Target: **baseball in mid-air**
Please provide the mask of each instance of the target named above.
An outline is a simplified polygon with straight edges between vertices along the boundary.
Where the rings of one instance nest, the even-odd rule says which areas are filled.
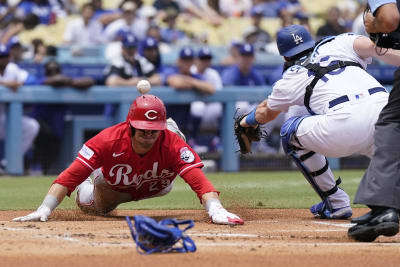
[[[150,81],[144,80],[140,80],[137,84],[137,89],[141,94],[145,94],[149,92],[151,87],[150,83],[148,82]]]

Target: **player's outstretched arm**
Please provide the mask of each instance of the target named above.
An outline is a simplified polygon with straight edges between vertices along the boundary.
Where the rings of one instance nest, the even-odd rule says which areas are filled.
[[[196,193],[200,200],[210,217],[212,222],[216,224],[227,224],[232,225],[239,224],[243,224],[244,222],[240,217],[234,214],[227,211],[222,205],[220,201],[218,196],[218,192],[207,178],[203,172],[200,168],[193,168],[180,176],[189,184],[192,189]]]
[[[48,193],[44,199],[42,203],[37,210],[25,216],[14,218],[13,221],[23,222],[28,221],[43,221],[41,222],[47,221],[49,216],[54,209],[60,204],[68,192],[68,188],[62,185],[58,184],[53,184],[50,188]]]
[[[355,52],[362,58],[374,57],[388,64],[396,66],[400,66],[400,50],[397,50],[389,49],[385,52],[381,54],[377,54],[377,50],[374,43],[368,38],[364,36],[360,36],[354,40],[353,47]]]
[[[235,214],[228,212],[222,205],[216,192],[209,192],[202,195],[202,202],[211,219],[211,220],[214,224],[235,225],[240,224],[240,225],[244,224],[244,222],[240,217]]]
[[[244,117],[240,123],[241,126],[246,127],[255,126],[259,124],[264,124],[269,122],[275,119],[280,113],[280,111],[271,110],[268,106],[267,101],[268,100],[265,100],[259,104],[258,105],[255,110],[251,112],[245,117]]]

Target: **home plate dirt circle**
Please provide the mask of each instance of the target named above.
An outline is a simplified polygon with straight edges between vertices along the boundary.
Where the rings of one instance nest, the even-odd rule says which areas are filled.
[[[203,210],[145,210],[118,210],[106,217],[88,216],[77,210],[56,210],[48,222],[11,222],[12,218],[24,215],[29,211],[0,211],[0,266],[94,266],[98,267],[107,266],[207,266],[229,267],[234,266],[333,266],[337,267],[346,266],[400,266],[400,235],[389,238],[380,236],[374,243],[358,243],[347,238],[347,229],[351,225],[349,220],[315,220],[308,210],[276,209],[241,209],[232,211],[241,215],[245,222],[243,226],[212,225]],[[125,221],[125,215],[133,216],[137,214],[150,216],[158,220],[165,218],[195,219],[195,227],[187,232],[197,244],[197,251],[193,253],[154,254],[145,256],[138,254]],[[367,209],[355,209],[355,216],[363,215]]]

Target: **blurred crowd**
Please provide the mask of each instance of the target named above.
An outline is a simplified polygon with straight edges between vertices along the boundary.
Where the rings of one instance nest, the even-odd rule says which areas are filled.
[[[312,14],[307,11],[299,0],[158,0],[151,1],[133,0],[121,0],[114,10],[105,8],[102,0],[93,0],[78,4],[73,0],[0,0],[0,84],[16,91],[23,85],[49,85],[55,88],[72,87],[84,91],[94,84],[110,86],[110,90],[118,86],[135,86],[140,79],[148,79],[153,86],[169,86],[178,91],[193,90],[200,94],[212,94],[226,86],[257,86],[270,85],[280,78],[282,67],[278,65],[268,78],[259,73],[255,66],[256,57],[259,53],[278,55],[275,40],[275,34],[262,22],[267,18],[275,18],[282,27],[292,24],[301,24],[307,27],[314,35],[316,39],[351,31],[364,35],[362,16],[367,1],[346,0],[330,7],[325,14]],[[38,104],[27,108],[22,127],[25,140],[24,151],[26,160],[31,169],[38,169],[46,173],[55,160],[53,155],[60,153],[60,145],[48,146],[49,140],[54,144],[61,144],[64,137],[64,119],[68,111],[68,106]],[[186,135],[189,143],[200,153],[221,150],[218,126],[222,111],[222,103],[205,103],[198,101],[187,105],[167,105],[168,116],[173,117]],[[103,47],[106,64],[101,80],[97,77],[71,77],[63,73],[63,66],[57,62],[58,47],[46,44],[46,39],[34,38],[28,43],[21,43],[18,35],[42,25],[56,24],[65,18],[69,18],[59,46],[69,47],[72,55],[85,57],[85,47]],[[200,19],[212,28],[221,27],[228,18],[249,19],[251,25],[243,31],[240,38],[235,37],[226,44],[227,55],[217,62],[206,37],[183,30],[177,26],[177,21],[189,22],[194,19]],[[44,76],[37,77],[23,69],[23,62],[30,62],[44,67]],[[206,143],[198,141],[199,128],[214,129],[213,136]],[[179,52],[177,59],[171,66],[163,63],[163,55],[175,49]],[[279,148],[273,147],[266,143],[262,143],[254,150],[276,153]],[[254,103],[238,102],[236,106],[245,112],[253,107]],[[115,108],[111,105],[105,105],[103,116],[112,116]],[[5,112],[0,105],[0,128],[4,128]],[[318,18],[323,20],[319,27],[315,29],[311,27],[311,21]],[[6,161],[0,160],[0,171],[5,168]],[[280,125],[269,125],[269,131]],[[0,129],[0,139],[4,139],[4,134]]]

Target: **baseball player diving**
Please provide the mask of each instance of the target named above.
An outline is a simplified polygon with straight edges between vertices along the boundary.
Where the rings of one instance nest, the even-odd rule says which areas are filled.
[[[354,154],[359,154],[371,157],[374,151],[373,140],[374,126],[380,112],[388,100],[388,94],[383,86],[364,70],[374,57],[392,65],[400,65],[400,56],[399,51],[389,49],[385,55],[377,55],[373,42],[369,38],[349,33],[328,37],[316,43],[306,29],[299,25],[290,25],[280,30],[277,34],[277,44],[280,54],[284,57],[285,63],[282,78],[274,84],[272,94],[239,122],[241,127],[254,127],[274,120],[280,112],[286,112],[290,106],[301,105],[307,108],[309,115],[291,117],[284,124],[281,129],[282,144],[286,154],[294,161],[305,177],[323,201],[309,208],[315,217],[329,219],[345,219],[352,216],[352,211],[348,194],[339,187],[340,178],[336,181],[325,157],[345,157]]]
[[[62,201],[66,195],[70,195],[77,186],[76,203],[81,210],[91,214],[104,215],[113,210],[121,203],[162,196],[170,192],[177,175],[181,176],[197,195],[208,213],[212,222],[218,224],[244,224],[242,219],[224,209],[219,200],[217,191],[201,170],[203,164],[199,157],[185,141],[183,136],[173,120],[166,120],[166,110],[163,102],[155,96],[146,94],[136,98],[131,105],[126,121],[105,129],[84,144],[74,162],[56,178],[40,207],[35,211],[25,216],[12,219],[16,221],[47,221],[51,213]],[[91,173],[95,174],[94,181],[88,178]]]

